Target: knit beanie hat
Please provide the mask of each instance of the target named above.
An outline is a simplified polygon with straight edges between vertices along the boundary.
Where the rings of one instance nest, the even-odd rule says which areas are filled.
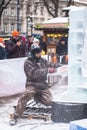
[[[42,51],[38,44],[32,44],[30,49],[32,54],[35,55],[36,53],[40,53]]]

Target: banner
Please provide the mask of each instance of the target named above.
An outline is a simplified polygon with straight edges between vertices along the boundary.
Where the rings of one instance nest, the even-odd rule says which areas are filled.
[[[25,85],[26,79],[24,71],[24,62],[26,58],[18,58],[14,59],[10,59],[2,60],[0,62],[0,97],[5,96],[11,95],[23,92],[25,89]]]

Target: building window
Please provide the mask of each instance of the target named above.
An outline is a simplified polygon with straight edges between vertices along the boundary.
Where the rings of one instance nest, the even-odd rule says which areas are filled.
[[[12,7],[11,10],[11,16],[16,16],[16,11],[14,7]]]
[[[41,7],[41,15],[45,14],[44,13],[44,7]]]
[[[3,30],[6,34],[8,31],[8,24],[6,22],[3,26]]]
[[[7,8],[5,9],[4,10],[4,15],[8,15],[8,8]]]
[[[12,23],[11,26],[11,31],[14,31],[15,29],[15,24]]]

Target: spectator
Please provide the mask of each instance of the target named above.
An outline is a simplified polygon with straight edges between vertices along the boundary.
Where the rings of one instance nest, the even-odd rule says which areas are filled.
[[[1,60],[6,58],[6,54],[5,45],[4,38],[0,38],[0,60]]]
[[[40,54],[45,55],[45,52],[42,48],[40,44],[40,43],[39,39],[35,38],[34,37],[33,44],[36,44],[40,46],[42,50],[42,53]]]
[[[28,53],[28,43],[27,39],[23,36],[21,36],[22,44],[24,44],[24,49],[23,47],[25,55],[26,57]]]
[[[40,42],[39,39],[35,38],[34,37],[33,44],[38,44],[39,46]]]
[[[40,43],[42,50],[44,50],[45,53],[47,53],[47,45],[45,41],[46,40],[41,37],[40,42]]]
[[[56,51],[59,57],[59,59],[57,59],[61,62],[59,63],[66,64],[69,62],[67,61],[66,60],[66,55],[68,55],[68,49],[67,38],[63,37],[59,40],[59,43],[57,44]]]
[[[30,50],[30,48],[33,43],[34,37],[30,37],[28,43],[28,50]]]
[[[28,37],[30,38],[26,40],[26,56],[28,56],[30,49],[30,48],[33,43],[33,39],[35,38],[32,37]]]
[[[56,51],[59,56],[62,55],[66,55],[68,53],[67,40],[65,37],[62,37],[59,41],[58,45],[57,43]]]
[[[20,37],[20,33],[16,31],[13,31],[12,33],[12,37],[10,39],[7,43],[6,46],[7,58],[15,58],[24,57],[25,55],[25,47],[26,49],[25,43],[22,39],[22,37]]]

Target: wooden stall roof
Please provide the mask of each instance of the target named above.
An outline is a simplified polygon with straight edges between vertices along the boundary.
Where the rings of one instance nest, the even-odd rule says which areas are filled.
[[[68,19],[67,17],[56,17],[56,18],[46,21],[42,23],[38,24],[35,25],[35,29],[40,29],[38,30],[42,29],[40,30],[44,29],[48,29],[49,28],[50,29],[55,28],[53,29],[60,28],[68,28],[69,24]]]

